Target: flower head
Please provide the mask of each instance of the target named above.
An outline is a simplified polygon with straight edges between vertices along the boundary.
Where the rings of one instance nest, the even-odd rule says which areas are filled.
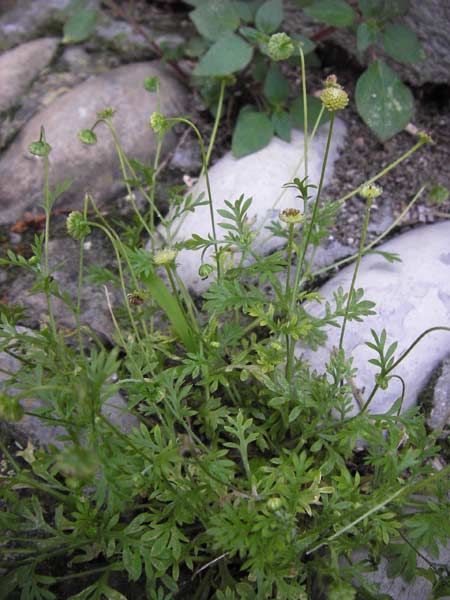
[[[294,51],[294,45],[292,40],[287,34],[282,32],[283,33],[277,33],[271,36],[268,43],[268,54],[272,60],[277,61],[285,60],[291,57]]]
[[[95,133],[90,129],[82,129],[78,134],[79,139],[83,144],[90,145],[95,145],[97,142],[97,137]]]
[[[83,240],[91,231],[89,226],[85,220],[82,214],[78,211],[74,211],[69,214],[67,219],[66,224],[67,231],[70,236],[76,240]]]
[[[169,128],[169,122],[162,113],[158,112],[154,112],[150,118],[150,126],[156,134],[164,134]]]
[[[97,115],[98,119],[102,119],[107,120],[112,119],[116,111],[117,110],[111,107],[108,107],[103,110],[97,113]]]
[[[320,94],[320,98],[325,108],[332,112],[344,109],[347,105],[349,101],[348,95],[338,83],[335,75],[329,75],[324,82],[325,89]]]
[[[40,137],[38,141],[34,141],[29,144],[28,149],[30,153],[36,156],[43,157],[48,156],[51,151],[51,146],[46,141],[45,136],[45,132],[43,127],[41,127],[40,132]]]
[[[165,248],[155,253],[153,258],[154,264],[159,266],[160,265],[168,265],[174,261],[178,253],[177,250],[170,248]]]
[[[372,200],[382,194],[382,187],[372,183],[368,184],[364,184],[359,191],[359,195],[365,199]]]
[[[294,224],[302,222],[304,218],[302,213],[298,209],[294,208],[288,208],[281,211],[279,215],[280,220],[288,224]]]

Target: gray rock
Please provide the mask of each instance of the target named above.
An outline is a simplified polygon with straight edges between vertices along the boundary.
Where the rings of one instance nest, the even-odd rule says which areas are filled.
[[[103,124],[96,131],[98,142],[95,146],[84,146],[78,139],[78,131],[93,126],[98,112],[110,106],[118,110],[113,122],[126,155],[146,163],[151,160],[156,148],[157,139],[149,127],[149,117],[157,107],[156,95],[147,93],[142,86],[145,77],[155,75],[161,78],[161,111],[168,116],[178,115],[185,112],[188,100],[187,91],[157,63],[137,63],[115,69],[108,73],[89,79],[55,100],[31,119],[0,161],[0,224],[11,222],[28,209],[37,208],[42,200],[44,177],[43,160],[28,153],[28,145],[39,137],[40,127],[44,125],[47,140],[53,148],[50,157],[50,176],[52,185],[71,177],[74,183],[58,202],[59,207],[80,209],[85,192],[89,191],[100,203],[111,199],[123,189],[122,176],[112,137]],[[171,148],[175,142],[175,135],[171,130],[165,138],[165,149]],[[20,173],[20,177],[11,178],[11,173]]]
[[[355,287],[365,289],[364,298],[375,302],[376,315],[365,318],[363,324],[353,321],[348,323],[344,340],[345,355],[354,357],[353,365],[358,369],[355,384],[367,398],[374,384],[374,376],[378,369],[367,361],[375,356],[375,352],[367,346],[366,342],[374,341],[369,330],[374,329],[379,335],[384,328],[387,332],[386,349],[393,341],[398,341],[398,347],[395,354],[397,358],[405,352],[418,336],[431,327],[443,326],[450,327],[450,221],[413,229],[380,246],[379,250],[399,254],[403,262],[389,263],[380,255],[368,255],[362,259]],[[425,337],[399,365],[395,371],[405,381],[406,387],[403,410],[415,404],[421,390],[435,368],[450,351],[450,332],[435,331]],[[323,373],[331,351],[338,346],[340,329],[329,327],[327,344],[315,352],[298,349],[318,372]],[[401,394],[400,380],[392,379],[387,390],[378,390],[371,405],[372,412],[386,412]],[[341,286],[348,293],[353,272],[353,265],[341,271],[319,290],[320,294],[333,305],[332,294]],[[317,316],[323,313],[323,304],[309,307],[311,313]]]
[[[21,97],[26,91],[34,80],[39,74],[51,61],[57,49],[59,42],[56,38],[42,38],[21,45],[7,52],[0,56],[0,113],[18,105],[21,101]]]
[[[225,199],[233,202],[243,195],[254,199],[248,213],[249,219],[257,233],[255,245],[255,249],[262,254],[266,254],[283,245],[281,238],[276,238],[265,228],[273,220],[278,219],[279,211],[289,207],[303,208],[297,197],[298,191],[291,189],[283,189],[283,185],[296,177],[304,177],[304,170],[302,165],[303,153],[303,133],[295,130],[290,144],[276,137],[264,148],[255,153],[236,159],[229,152],[217,162],[209,171],[209,175],[215,211],[217,234],[222,236],[224,232],[217,224],[225,220],[216,211],[225,207]],[[205,238],[211,231],[209,205],[196,207],[195,211],[186,213],[173,224],[168,241],[169,245],[177,241],[187,239],[195,233]],[[198,272],[201,261],[200,253],[185,250],[180,252],[177,258],[178,271],[186,285],[198,293],[206,289],[210,282],[201,279]],[[328,125],[323,125],[318,131],[309,149],[309,174],[311,183],[318,183],[328,129]],[[334,163],[345,136],[345,125],[337,118],[326,174],[325,183],[331,177]],[[206,194],[206,185],[203,177],[192,189],[194,199],[202,193]],[[207,252],[203,261],[207,261],[211,253]]]
[[[48,35],[49,30],[61,28],[61,20],[62,12],[71,0],[16,0],[12,2],[7,0],[5,6],[3,6],[3,0],[0,8],[4,9],[0,13],[0,50],[5,50],[23,42],[38,37],[43,34]]]
[[[429,426],[434,429],[444,429],[449,424],[450,416],[450,357],[447,357],[443,362],[440,369],[440,373],[434,385],[432,408],[428,421]]]
[[[403,17],[392,22],[409,26],[418,36],[425,51],[426,57],[424,61],[409,65],[400,64],[388,57],[384,57],[399,75],[401,79],[410,83],[416,87],[428,82],[450,84],[450,38],[448,34],[450,26],[450,4],[441,0],[429,0],[425,3],[421,0],[410,0],[408,13]],[[324,24],[310,18],[305,15],[294,0],[286,0],[286,16],[284,25],[289,33],[299,33],[310,36],[324,28]],[[355,58],[357,58],[355,32],[348,29],[340,29],[326,38],[342,47]],[[383,55],[382,50],[378,54]]]

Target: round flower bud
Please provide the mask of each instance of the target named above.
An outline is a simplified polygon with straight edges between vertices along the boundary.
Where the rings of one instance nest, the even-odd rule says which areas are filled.
[[[41,141],[37,141],[30,143],[28,148],[30,153],[36,156],[43,157],[48,156],[51,150],[51,147],[47,142],[39,140]]]
[[[154,264],[159,265],[168,265],[174,261],[178,253],[175,249],[166,248],[159,251],[155,254],[153,258]]]
[[[347,105],[349,101],[349,98],[346,92],[339,86],[329,86],[324,89],[320,94],[320,98],[323,104],[328,110],[332,112],[344,109]]]
[[[283,499],[281,497],[275,496],[268,499],[266,505],[268,510],[272,511],[273,512],[278,510],[282,507],[283,503]]]
[[[359,193],[359,194],[362,198],[372,200],[377,197],[381,195],[383,190],[382,190],[381,186],[371,183],[373,184],[365,184],[360,188]]]
[[[154,112],[150,118],[150,126],[156,134],[164,134],[169,128],[169,124],[167,120],[162,113],[158,112]]]
[[[289,59],[292,55],[294,51],[294,45],[292,39],[285,33],[276,33],[270,37],[268,44],[268,53],[271,59],[275,61],[279,61]]]
[[[66,225],[67,231],[70,236],[76,240],[83,240],[91,231],[89,226],[81,213],[77,211],[72,211],[69,215],[66,221]]]
[[[198,272],[199,276],[203,279],[205,279],[213,272],[213,268],[210,264],[204,263],[199,268]]]
[[[79,139],[83,144],[90,145],[95,145],[97,142],[97,137],[95,133],[90,129],[82,129],[78,134]]]
[[[159,78],[156,76],[149,76],[144,79],[143,86],[145,90],[151,93],[157,92],[158,91],[159,83]]]
[[[302,213],[298,209],[294,208],[288,208],[281,211],[279,215],[280,220],[288,224],[294,224],[302,222],[304,217]]]

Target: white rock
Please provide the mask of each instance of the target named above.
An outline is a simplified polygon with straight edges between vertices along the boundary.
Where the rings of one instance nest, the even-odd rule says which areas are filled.
[[[21,101],[21,97],[26,91],[32,82],[39,74],[51,61],[59,44],[58,38],[42,38],[19,46],[7,52],[0,56],[0,112],[6,111],[10,108],[15,106]]]
[[[359,370],[354,382],[358,388],[366,390],[363,397],[367,398],[374,385],[374,376],[378,369],[367,361],[377,355],[365,343],[373,340],[369,330],[374,329],[379,335],[384,328],[387,332],[386,348],[394,341],[399,341],[395,357],[404,353],[420,334],[431,327],[442,326],[450,327],[450,221],[414,229],[380,246],[379,250],[399,254],[403,262],[388,263],[381,255],[368,255],[362,259],[356,287],[365,289],[364,299],[376,302],[376,315],[365,318],[363,323],[352,321],[347,324],[344,342],[345,355],[354,357],[353,365]],[[450,351],[450,332],[437,331],[425,336],[394,372],[402,377],[407,386],[402,409],[415,405],[419,393],[436,367]],[[308,351],[304,353],[313,368],[323,373],[331,351],[339,343],[340,329],[329,327],[327,344],[316,352]],[[370,407],[372,412],[385,412],[401,394],[401,382],[397,379],[392,379],[387,390],[378,390]],[[341,271],[318,291],[326,299],[332,301],[332,294],[341,286],[348,292],[353,271],[353,265]],[[309,311],[317,316],[323,312],[323,305],[313,305]]]
[[[283,185],[291,181],[295,177],[304,178],[303,157],[303,133],[295,129],[290,144],[276,137],[265,147],[256,153],[237,159],[229,152],[209,170],[209,175],[215,213],[217,235],[223,235],[224,231],[217,224],[225,220],[217,214],[217,210],[225,207],[225,199],[234,202],[242,195],[254,198],[248,214],[250,219],[255,219],[255,228],[261,230],[255,243],[260,253],[265,254],[282,245],[280,238],[274,238],[264,227],[277,218],[280,210],[290,207],[302,208],[302,203],[296,198],[297,192],[291,189],[283,190]],[[206,238],[211,231],[209,206],[206,205],[184,215],[171,229],[175,234],[169,243],[187,239],[194,233]],[[208,287],[209,281],[202,281],[198,274],[200,263],[200,252],[184,250],[177,257],[178,272],[186,284],[198,294]],[[309,149],[308,159],[310,183],[318,185],[328,129],[328,125],[324,125],[318,131]],[[345,136],[345,125],[340,120],[336,119],[325,179],[325,183],[330,179],[335,161]],[[206,200],[206,184],[203,177],[192,190],[194,199],[203,191]]]

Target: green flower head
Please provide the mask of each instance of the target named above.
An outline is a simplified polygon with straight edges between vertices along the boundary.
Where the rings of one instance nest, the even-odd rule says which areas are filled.
[[[169,122],[163,114],[159,112],[154,112],[150,118],[150,126],[154,132],[161,135],[165,133],[169,128]]]
[[[289,59],[292,55],[294,51],[294,45],[292,39],[285,33],[276,33],[270,37],[268,44],[268,53],[271,59],[275,61],[280,61]]]
[[[165,248],[155,253],[153,258],[154,264],[159,266],[162,265],[168,265],[172,263],[175,259],[178,253],[177,250],[169,248]]]
[[[372,200],[381,195],[383,190],[382,191],[382,187],[372,183],[373,184],[365,184],[360,188],[359,193],[360,196],[365,199]]]
[[[81,213],[77,211],[72,211],[69,215],[67,219],[66,224],[67,231],[70,236],[76,240],[83,240],[91,231],[89,226]]]

